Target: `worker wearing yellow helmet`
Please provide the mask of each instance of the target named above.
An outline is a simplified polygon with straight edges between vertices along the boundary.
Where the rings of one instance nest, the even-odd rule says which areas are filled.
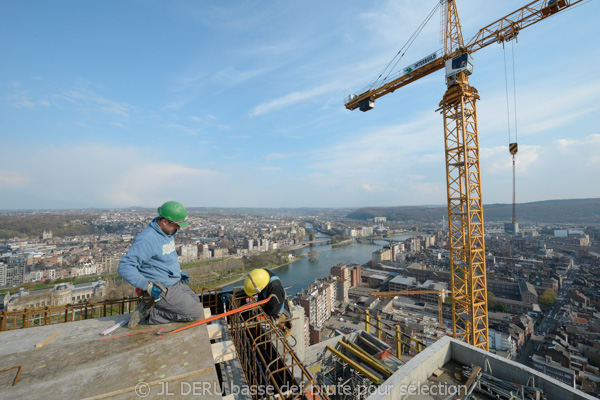
[[[272,295],[276,296],[262,306],[264,313],[276,319],[281,313],[289,318],[291,317],[288,303],[286,300],[286,294],[280,279],[275,273],[267,269],[260,268],[252,270],[246,277],[243,288],[247,296],[257,296],[258,301],[266,299]]]

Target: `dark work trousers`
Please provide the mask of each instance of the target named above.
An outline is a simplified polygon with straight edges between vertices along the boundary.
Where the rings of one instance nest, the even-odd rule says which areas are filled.
[[[185,322],[197,320],[203,318],[204,314],[204,309],[197,294],[192,291],[187,285],[178,282],[167,288],[166,293],[163,293],[160,300],[154,303],[154,307],[150,308],[149,320],[149,324],[161,324],[173,322]]]

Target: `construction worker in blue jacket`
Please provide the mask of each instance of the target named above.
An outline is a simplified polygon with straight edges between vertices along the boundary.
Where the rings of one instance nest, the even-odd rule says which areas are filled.
[[[117,270],[123,279],[135,287],[137,292],[144,296],[131,316],[128,325],[130,329],[137,326],[141,320],[151,324],[159,324],[179,321],[182,322],[196,320],[203,316],[203,308],[197,295],[185,284],[189,282],[189,275],[181,270],[177,258],[174,236],[180,228],[188,226],[187,218],[187,211],[183,205],[175,201],[168,201],[158,208],[158,214],[141,233],[136,236],[127,253],[121,260]]]
[[[266,299],[273,295],[275,296],[268,302],[262,306],[263,311],[274,320],[287,337],[291,331],[291,315],[288,302],[286,296],[285,290],[279,277],[269,269],[258,268],[253,270],[246,276],[243,288],[246,295],[251,297],[256,295],[258,301]]]

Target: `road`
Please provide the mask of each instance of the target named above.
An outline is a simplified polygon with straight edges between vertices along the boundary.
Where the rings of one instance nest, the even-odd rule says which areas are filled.
[[[544,335],[554,326],[559,312],[562,305],[562,301],[569,291],[571,289],[572,283],[575,277],[575,271],[571,270],[564,281],[564,283],[557,295],[557,300],[555,304],[550,311],[547,312],[539,325],[536,329],[536,333],[540,335]]]

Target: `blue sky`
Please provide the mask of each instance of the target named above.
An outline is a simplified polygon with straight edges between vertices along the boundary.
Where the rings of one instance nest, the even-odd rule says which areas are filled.
[[[346,96],[361,89],[378,75],[435,5],[437,0],[425,1],[181,1],[124,0],[120,1],[5,1],[0,3],[0,148],[0,209],[155,206],[171,198],[196,207],[347,207],[446,204],[442,117],[435,111],[445,90],[442,70],[378,100],[372,112],[347,111],[343,105]],[[589,1],[523,30],[514,46],[506,45],[512,118],[512,51],[515,55],[519,154],[517,158],[517,203],[551,199],[600,197],[600,96],[599,1]],[[509,149],[503,46],[494,44],[474,54],[476,68],[469,82],[479,90],[478,112],[484,204],[512,202],[512,169]],[[524,5],[525,1],[458,0],[457,4],[466,40],[480,28]],[[397,66],[402,68],[441,48],[437,14]]]

